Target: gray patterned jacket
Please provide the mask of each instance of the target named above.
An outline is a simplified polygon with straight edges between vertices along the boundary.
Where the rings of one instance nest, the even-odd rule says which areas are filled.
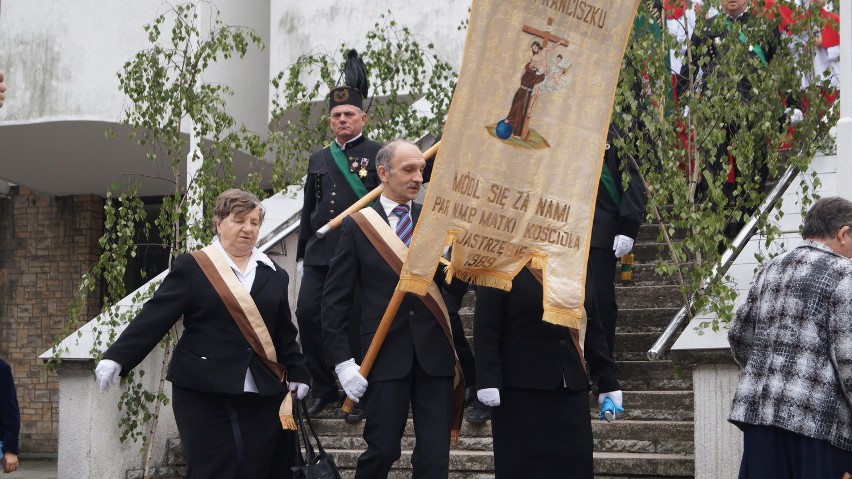
[[[852,261],[835,253],[828,247],[816,241],[805,240],[801,245],[788,253],[772,260],[759,271],[751,287],[745,304],[738,309],[729,333],[729,340],[735,360],[743,369],[735,394],[729,419],[731,423],[774,426],[809,437],[829,441],[833,446],[852,451]]]

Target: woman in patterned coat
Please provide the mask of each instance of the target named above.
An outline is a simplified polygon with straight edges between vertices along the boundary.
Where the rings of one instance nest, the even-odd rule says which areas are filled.
[[[744,449],[739,478],[842,478],[845,472],[852,472],[852,260],[852,204],[843,198],[823,198],[815,203],[805,217],[802,243],[791,251],[770,261],[757,274],[743,306],[738,309],[728,335],[734,358],[743,369],[733,402],[729,420],[744,431]]]

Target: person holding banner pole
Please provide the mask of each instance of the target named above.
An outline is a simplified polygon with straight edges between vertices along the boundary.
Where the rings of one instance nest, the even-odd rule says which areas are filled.
[[[401,440],[411,407],[416,443],[411,460],[414,478],[446,478],[448,474],[451,430],[461,422],[461,403],[456,411],[453,407],[454,389],[463,396],[463,379],[457,372],[460,368],[455,355],[447,310],[442,294],[433,283],[429,293],[423,297],[395,291],[403,261],[422,207],[414,202],[423,182],[422,172],[426,165],[421,152],[413,143],[395,140],[382,148],[376,156],[377,171],[384,187],[378,202],[343,220],[337,251],[330,264],[322,301],[322,322],[326,353],[348,398],[356,402],[366,400],[366,420],[363,434],[368,449],[358,458],[355,479],[378,479],[387,477],[394,462],[401,457]],[[371,364],[369,382],[362,374],[348,339],[351,306],[359,292],[362,299],[360,322],[361,351],[368,358],[367,350],[375,338],[385,340]],[[381,319],[396,297],[402,299],[387,328]]]
[[[644,217],[647,200],[647,192],[638,170],[622,159],[613,141],[620,134],[614,124],[610,126],[600,182],[597,193],[587,269],[584,304],[589,324],[586,345],[586,356],[593,355],[606,356],[613,360],[610,367],[614,368],[615,335],[618,312],[615,291],[614,278],[617,260],[631,251]],[[602,407],[608,398],[614,406],[613,416],[622,408],[622,392],[610,378],[615,376],[614,371],[599,372],[592,369],[591,374],[599,392],[599,403]],[[625,188],[622,180],[625,170],[630,178]]]
[[[295,311],[303,350],[308,360],[308,367],[312,377],[312,398],[308,405],[308,414],[315,415],[322,411],[327,404],[338,400],[338,390],[333,372],[324,355],[322,329],[320,322],[322,296],[330,261],[334,254],[340,237],[340,229],[331,230],[322,237],[317,237],[316,232],[338,214],[380,184],[376,171],[375,156],[382,145],[367,138],[362,132],[368,117],[362,109],[363,94],[353,86],[344,85],[333,89],[328,96],[329,122],[336,139],[328,146],[311,155],[304,190],[304,199],[297,251],[297,265],[302,277]],[[348,423],[363,419],[363,409],[357,407],[347,418]],[[352,316],[357,317],[358,302],[354,302]],[[353,342],[357,344],[357,338],[353,336]]]

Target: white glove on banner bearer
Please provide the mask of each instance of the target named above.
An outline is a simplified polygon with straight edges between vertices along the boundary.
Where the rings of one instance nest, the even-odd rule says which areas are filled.
[[[122,368],[120,364],[114,361],[106,359],[103,359],[97,364],[95,372],[97,383],[101,392],[103,393],[107,391],[111,385],[117,384],[120,379],[120,374]]]
[[[631,251],[633,247],[634,243],[633,239],[627,236],[623,235],[616,235],[614,239],[613,249],[616,258],[620,258]]]
[[[307,384],[296,382],[289,382],[289,390],[295,394],[297,400],[301,400],[305,398],[308,393],[310,388]]]
[[[484,404],[491,407],[495,407],[500,405],[500,398],[499,389],[495,388],[485,388],[477,391],[477,398]]]
[[[366,379],[360,374],[359,365],[355,363],[354,358],[348,360],[340,363],[335,366],[335,371],[347,397],[358,404],[361,397],[365,394],[368,383]]]
[[[303,260],[298,260],[297,263],[297,278],[300,282],[303,277],[303,275],[304,269]]]

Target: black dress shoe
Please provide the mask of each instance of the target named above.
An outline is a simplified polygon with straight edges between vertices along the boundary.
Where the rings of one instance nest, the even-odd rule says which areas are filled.
[[[345,416],[345,421],[349,424],[356,424],[365,419],[366,413],[365,415],[365,410],[360,407],[356,406]]]
[[[475,399],[471,408],[466,411],[464,418],[468,423],[475,425],[482,425],[487,421],[491,419],[491,407],[485,405],[477,399]]]
[[[337,396],[331,396],[325,398],[321,397],[313,398],[308,404],[308,415],[312,417],[320,413],[328,404],[333,402],[337,400]]]

